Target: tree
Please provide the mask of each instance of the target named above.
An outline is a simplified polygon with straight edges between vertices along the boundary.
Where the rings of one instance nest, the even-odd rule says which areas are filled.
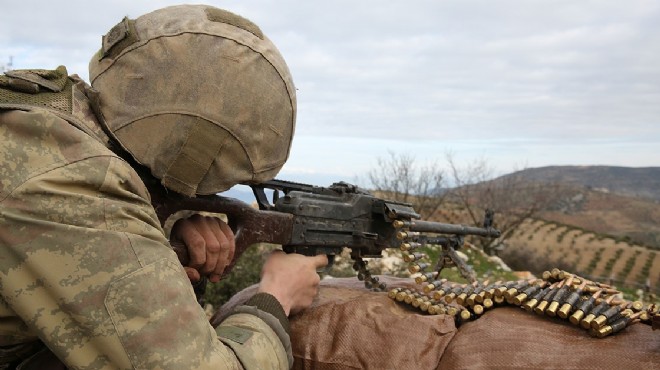
[[[502,231],[502,236],[497,239],[480,238],[475,242],[489,255],[496,254],[498,248],[502,246],[501,242],[509,237],[522,223],[525,219],[533,217],[558,199],[562,193],[559,185],[555,183],[543,183],[530,181],[516,173],[493,179],[493,170],[484,159],[477,160],[460,169],[456,164],[451,153],[446,155],[451,171],[452,178],[455,184],[450,193],[451,201],[456,202],[461,205],[470,223],[476,226],[482,226],[485,212],[488,208],[495,212],[495,227]]]
[[[376,167],[368,172],[368,178],[374,191],[380,195],[399,202],[410,203],[416,211],[424,218],[428,218],[434,214],[442,204],[445,198],[444,185],[444,174],[436,162],[430,163],[419,166],[412,155],[406,154],[397,154],[390,151],[388,158],[378,157]]]

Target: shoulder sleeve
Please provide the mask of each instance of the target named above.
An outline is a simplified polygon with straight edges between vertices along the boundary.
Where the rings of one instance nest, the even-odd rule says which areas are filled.
[[[88,137],[59,118],[44,116],[23,116],[23,126],[15,126],[0,113],[0,195],[0,293],[10,309],[70,368],[172,369],[262,368],[288,368],[286,352],[282,343],[270,325],[253,313],[234,314],[235,322],[226,323],[227,327],[247,328],[255,333],[240,346],[247,357],[237,356],[238,350],[220,340],[196,301],[186,275],[168,244],[151,206],[144,186],[130,166],[101,145],[90,144]]]

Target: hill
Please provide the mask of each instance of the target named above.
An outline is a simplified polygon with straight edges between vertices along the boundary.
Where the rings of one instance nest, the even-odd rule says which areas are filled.
[[[610,166],[547,166],[522,170],[501,177],[518,176],[531,181],[549,183],[559,183],[569,185],[575,185],[602,192],[612,193],[635,198],[648,198],[660,202],[660,167],[642,167],[638,168]]]

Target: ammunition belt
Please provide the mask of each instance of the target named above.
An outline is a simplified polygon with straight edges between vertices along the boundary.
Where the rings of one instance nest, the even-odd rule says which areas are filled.
[[[487,310],[504,305],[516,306],[544,317],[557,317],[586,330],[594,337],[602,338],[620,331],[628,326],[639,322],[649,324],[657,322],[660,315],[660,306],[654,303],[646,305],[639,301],[631,301],[624,299],[621,293],[612,286],[588,280],[580,276],[557,269],[544,272],[543,278],[512,281],[499,281],[493,284],[483,281],[461,284],[441,279],[428,284],[428,277],[415,279],[422,288],[397,288],[389,290],[388,295],[394,301],[407,304],[427,314],[445,314],[454,316],[457,326],[466,321],[477,319]]]

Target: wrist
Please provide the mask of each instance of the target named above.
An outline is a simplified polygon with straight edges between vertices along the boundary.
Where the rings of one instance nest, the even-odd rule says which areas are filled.
[[[264,292],[259,292],[246,301],[243,305],[255,307],[260,310],[268,313],[272,315],[279,320],[286,332],[289,333],[289,323],[287,317],[288,313],[284,308],[276,297],[271,294]]]
[[[285,316],[288,317],[290,313],[291,307],[291,302],[287,299],[287,295],[280,293],[279,290],[274,287],[263,286],[265,285],[260,283],[257,295],[258,294],[266,294],[274,298],[279,304],[283,311]]]

